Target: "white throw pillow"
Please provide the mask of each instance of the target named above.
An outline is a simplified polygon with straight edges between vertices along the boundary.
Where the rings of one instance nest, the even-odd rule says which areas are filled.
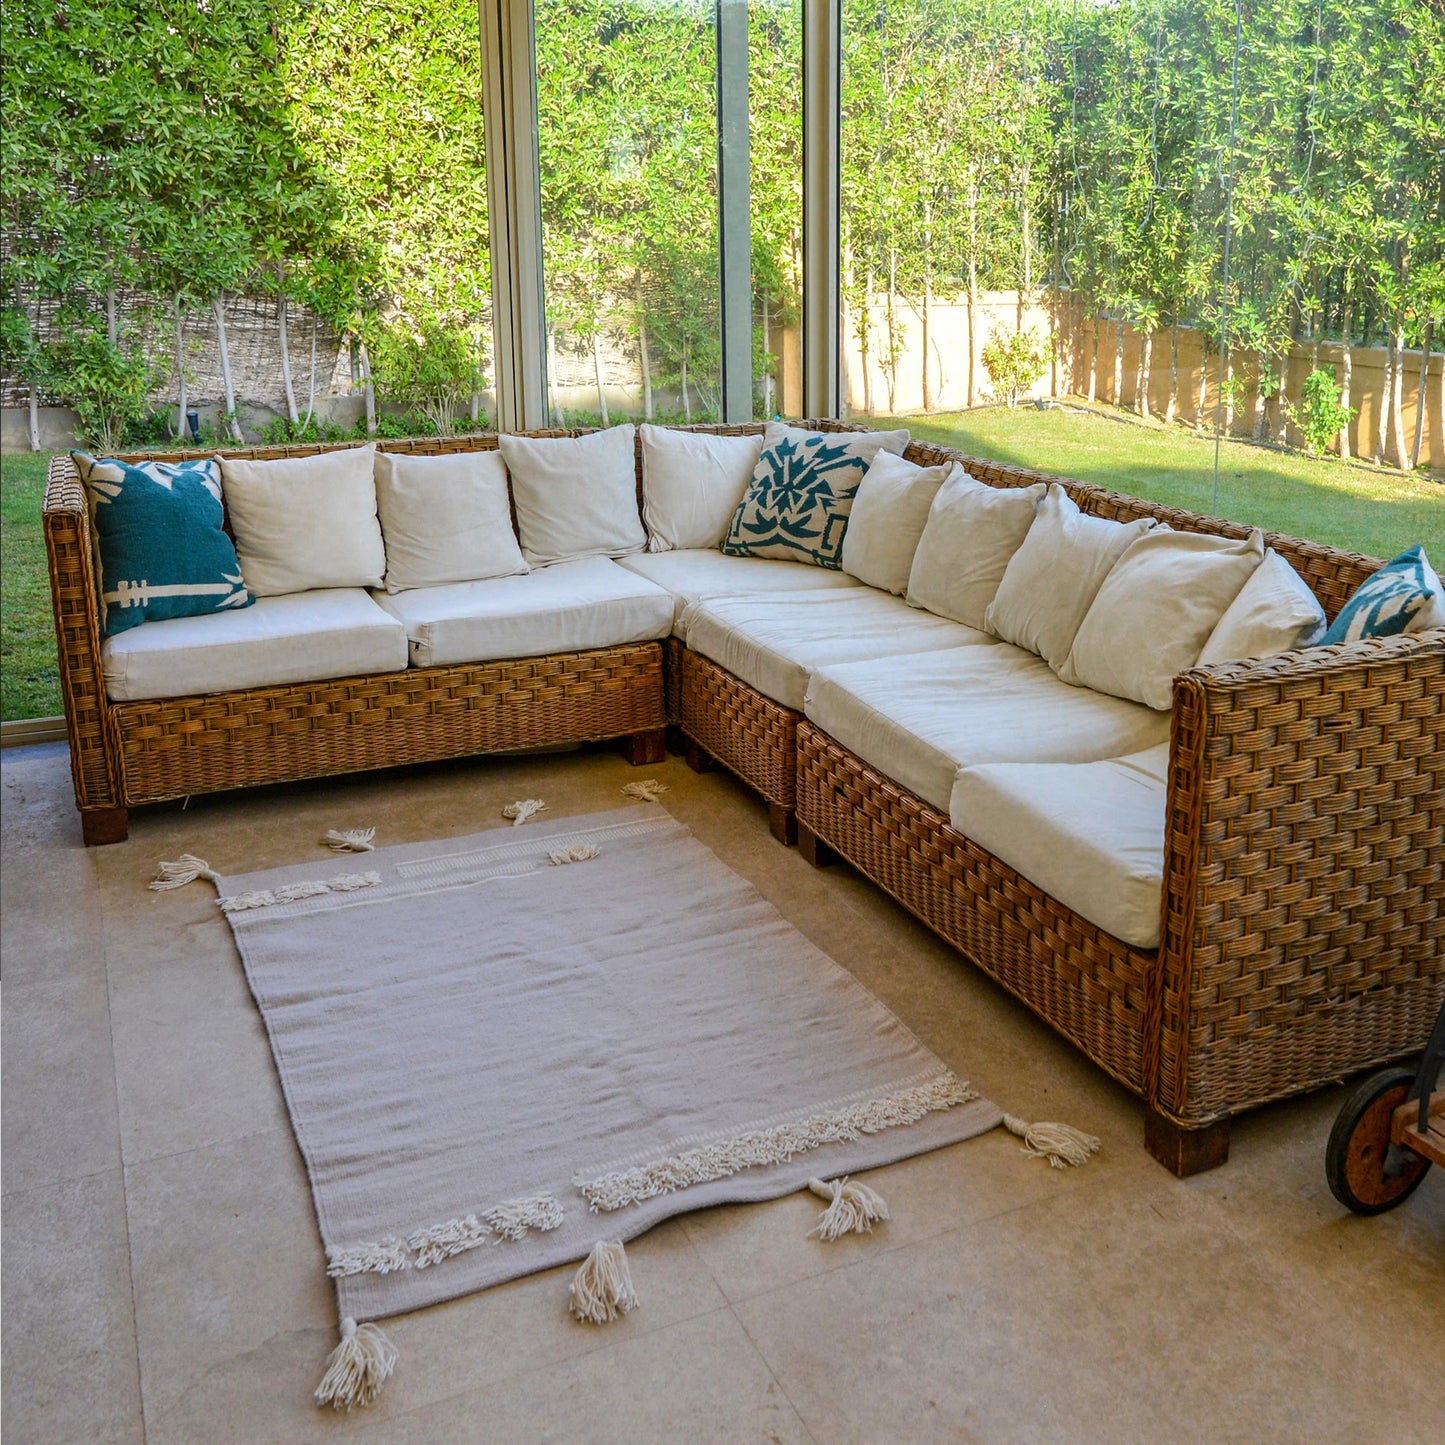
[[[1009,562],[996,595],[985,616],[986,630],[1043,658],[1056,672],[1063,666],[1075,636],[1104,579],[1128,546],[1155,525],[1153,519],[1143,518],[1126,524],[1083,514],[1062,486],[1050,484],[1024,541]]]
[[[1197,664],[1265,657],[1318,643],[1327,628],[1325,613],[1309,586],[1283,557],[1271,548],[1214,628],[1197,660]]]
[[[627,424],[576,438],[535,438],[501,435],[498,442],[511,477],[520,541],[526,561],[537,566],[580,557],[615,557],[643,550],[646,540],[637,505],[634,426]]]
[[[305,457],[265,460],[219,457],[223,492],[246,585],[255,596],[281,595],[316,589],[382,585],[385,557],[374,484],[374,443]]]
[[[512,575],[529,571],[512,528],[506,466],[498,451],[477,451],[435,456],[415,456],[380,452],[375,457],[376,495],[386,554],[385,588],[390,594],[421,587]]]
[[[1241,541],[1159,527],[1135,540],[1107,576],[1086,615],[1059,676],[1064,682],[1140,702],[1164,712],[1171,708],[1173,677],[1195,665],[1209,636],[1264,557],[1263,534],[1257,530]]]
[[[860,483],[854,499],[841,553],[842,569],[868,585],[902,596],[907,590],[910,571],[934,498],[955,464],[947,463],[925,469],[891,452],[879,450]]]
[[[1043,482],[1020,488],[999,488],[975,481],[956,463],[934,499],[910,572],[906,596],[909,604],[984,630],[985,618],[1009,563],[1028,532],[1047,487]]]
[[[644,424],[639,429],[641,439],[644,511],[650,553],[678,549],[709,549],[719,547],[748,486],[763,446],[763,434],[747,436],[718,436]]]

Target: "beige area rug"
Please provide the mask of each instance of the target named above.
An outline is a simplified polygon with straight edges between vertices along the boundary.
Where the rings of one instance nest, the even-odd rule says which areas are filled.
[[[586,1256],[600,1240],[632,1238],[673,1214],[726,1201],[762,1200],[969,1138],[999,1125],[1002,1114],[956,1077],[852,976],[813,946],[755,890],[656,804],[215,880],[269,1037],[307,1170],[342,1318],[374,1321]]]

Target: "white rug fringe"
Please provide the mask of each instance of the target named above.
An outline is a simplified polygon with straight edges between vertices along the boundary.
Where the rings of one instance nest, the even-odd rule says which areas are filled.
[[[303,900],[307,898],[333,893],[349,892],[380,885],[382,880],[379,873],[372,871],[359,874],[342,874],[327,880],[315,880],[283,885],[273,890],[258,890],[217,898],[217,905],[228,914]]]
[[[590,860],[600,856],[600,849],[591,844],[579,844],[550,852],[547,856],[552,865],[566,865]]]
[[[979,1094],[948,1071],[922,1085],[792,1123],[749,1132],[729,1140],[705,1145],[638,1167],[574,1181],[594,1212],[609,1212],[646,1199],[729,1176],[749,1167],[773,1165],[790,1160],[798,1153],[917,1122],[928,1113],[977,1100]]]
[[[808,1237],[817,1236],[825,1242],[831,1242],[849,1233],[872,1233],[873,1223],[890,1220],[891,1216],[887,1205],[881,1196],[870,1187],[845,1177],[834,1181],[809,1180],[808,1188],[818,1197],[832,1201],[820,1215],[819,1221]]]
[[[500,1239],[519,1242],[529,1231],[548,1232],[561,1226],[564,1218],[562,1208],[551,1194],[543,1194],[531,1198],[512,1201],[496,1206],[483,1212],[483,1218]]]
[[[378,1326],[368,1323],[359,1325],[350,1317],[341,1320],[341,1340],[329,1357],[326,1371],[315,1393],[317,1404],[330,1405],[337,1410],[369,1406],[383,1389],[397,1362],[397,1351]]]
[[[622,794],[638,801],[647,802],[656,802],[660,795],[670,791],[669,786],[657,779],[647,779],[624,784],[621,789]]]
[[[321,841],[334,852],[360,852],[375,851],[374,839],[377,831],[375,827],[346,830],[329,829]]]
[[[609,1323],[639,1306],[623,1244],[619,1241],[600,1241],[578,1269],[570,1286],[570,1310],[578,1320],[596,1324]]]
[[[455,1255],[477,1247],[491,1235],[491,1229],[474,1215],[468,1215],[415,1233],[407,1237],[406,1245],[415,1252],[415,1268],[420,1269],[427,1268]]]
[[[524,799],[506,805],[501,812],[503,817],[512,820],[514,827],[523,825],[537,814],[547,810],[547,805],[542,799]]]
[[[411,1263],[407,1244],[394,1235],[374,1243],[328,1249],[328,1277],[339,1278],[364,1273],[386,1274],[411,1269]]]
[[[1101,1147],[1100,1139],[1068,1125],[1055,1122],[1028,1123],[1016,1117],[1005,1114],[1002,1122],[1008,1131],[1024,1140],[1024,1152],[1030,1157],[1047,1159],[1053,1168],[1078,1167],[1086,1163]]]
[[[218,883],[220,875],[214,871],[206,861],[186,852],[176,861],[159,861],[157,876],[148,884],[152,891],[164,891],[184,886],[199,878],[204,878],[214,883]]]

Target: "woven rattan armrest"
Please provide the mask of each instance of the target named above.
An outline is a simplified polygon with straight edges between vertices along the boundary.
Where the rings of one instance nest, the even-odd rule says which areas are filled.
[[[1424,1037],[1445,988],[1445,628],[1196,669],[1175,681],[1166,846],[1157,1101],[1161,1110],[1182,1122],[1196,1124],[1408,1050]]]

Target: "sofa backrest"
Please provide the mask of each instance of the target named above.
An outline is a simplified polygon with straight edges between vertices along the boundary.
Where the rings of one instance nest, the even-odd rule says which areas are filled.
[[[1083,512],[1125,522],[1150,516],[1176,529],[1241,539],[1251,531],[1247,525],[1163,505],[1064,477],[973,457],[955,448],[914,439],[903,454],[920,465],[931,466],[952,460],[963,464],[973,478],[997,487],[1022,487],[1042,481],[1062,484]],[[1362,581],[1383,564],[1378,559],[1281,534],[1265,532],[1266,544],[1279,552],[1310,585],[1331,621]],[[124,454],[149,460],[174,461],[220,455],[261,460],[308,456],[358,445],[354,442],[288,444],[201,450],[156,449]],[[493,450],[498,446],[496,433],[486,432],[451,437],[378,440],[380,451],[422,456]],[[718,435],[752,435],[764,431],[764,422],[737,424],[698,424],[679,429]],[[870,425],[817,418],[799,424],[823,431],[866,431]],[[598,429],[544,429],[525,433],[538,438],[583,436]],[[641,436],[636,443],[639,506],[641,502]]]

